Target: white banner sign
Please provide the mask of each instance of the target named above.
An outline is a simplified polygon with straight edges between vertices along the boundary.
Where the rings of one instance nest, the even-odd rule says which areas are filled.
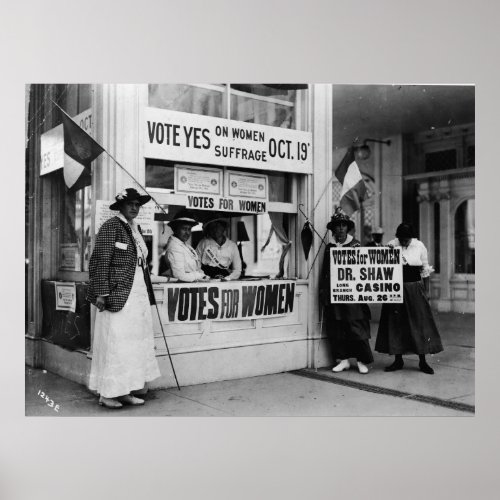
[[[41,135],[40,149],[41,153],[40,166],[40,175],[44,175],[64,167],[65,158],[64,149],[64,142],[63,125],[61,124]],[[93,125],[91,108],[72,118],[78,125],[90,135],[92,135],[92,127]]]
[[[68,311],[75,312],[76,308],[76,288],[75,283],[55,282],[56,306],[56,310],[64,310]]]
[[[267,203],[264,201],[260,201],[253,199],[239,198],[235,198],[216,196],[192,195],[186,195],[186,199],[184,204],[187,208],[197,210],[212,210],[224,212],[239,212],[253,214],[265,213],[267,210]]]
[[[203,164],[207,164],[299,173],[312,173],[312,133],[243,122],[155,108],[145,108],[143,127],[144,157],[149,158]]]
[[[332,247],[330,251],[330,265],[331,303],[403,303],[403,280],[400,248],[378,247],[338,248]]]
[[[155,208],[155,203],[151,201],[143,205],[142,205],[138,216],[134,219],[137,224],[141,226],[142,233],[146,236],[152,236],[153,232],[153,227]],[[108,207],[115,201],[100,200],[96,200],[95,231],[97,233],[104,222],[112,217],[117,215],[119,212],[111,210]]]
[[[228,171],[226,172],[227,180],[227,193],[231,196],[251,198],[256,198],[266,200],[268,199],[268,177],[265,175],[260,175],[242,174]]]
[[[175,168],[175,182],[174,187],[176,193],[197,193],[218,195],[222,195],[222,180],[223,172],[219,169],[210,169],[199,167],[187,167],[176,165]]]
[[[170,323],[183,323],[213,320],[221,321],[282,316],[293,312],[295,292],[295,281],[280,280],[272,282],[236,282],[182,283],[165,285],[162,319]]]

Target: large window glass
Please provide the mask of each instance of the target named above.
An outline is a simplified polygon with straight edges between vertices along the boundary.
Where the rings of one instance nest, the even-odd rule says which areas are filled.
[[[80,189],[72,190],[68,189],[64,181],[63,167],[43,176],[43,182],[51,183],[54,207],[52,222],[57,231],[57,246],[55,250],[57,255],[57,271],[88,271],[88,266],[90,255],[90,239],[92,198],[91,177],[86,177],[84,182],[79,182]],[[67,84],[65,85],[43,85],[43,90],[45,110],[43,128],[40,132],[55,131],[62,145],[63,140],[62,121],[62,113],[59,108],[52,103],[53,100],[73,118],[85,111],[90,111],[92,104],[92,84]],[[86,119],[87,127],[86,131],[92,136],[92,117]],[[48,230],[52,228],[43,228]]]
[[[230,119],[264,125],[301,130],[306,130],[306,115],[303,111],[307,86],[303,85],[271,84],[266,85],[260,84],[231,84],[231,114]]]
[[[87,186],[75,192],[70,192],[63,187],[65,194],[61,204],[61,222],[59,262],[59,270],[68,271],[88,271],[90,252],[91,239],[90,235],[91,221],[91,214],[92,192],[91,187]]]
[[[178,84],[151,84],[148,86],[149,102],[149,106],[165,109],[214,117],[224,117],[226,114],[224,94],[225,92],[225,85],[200,85]]]

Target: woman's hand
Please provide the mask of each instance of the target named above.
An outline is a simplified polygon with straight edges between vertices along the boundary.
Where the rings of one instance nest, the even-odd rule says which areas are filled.
[[[96,304],[95,304],[99,311],[100,312],[104,311],[106,307],[106,297],[104,296],[98,296],[96,299]]]

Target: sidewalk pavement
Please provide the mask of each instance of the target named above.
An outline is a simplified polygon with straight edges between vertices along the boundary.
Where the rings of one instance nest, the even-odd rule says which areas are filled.
[[[405,369],[387,374],[382,368],[392,361],[391,357],[375,353],[375,361],[367,375],[360,375],[354,365],[349,371],[334,374],[330,368],[312,369],[184,387],[150,391],[145,397],[146,405],[134,407],[126,406],[118,410],[109,410],[97,404],[97,397],[83,386],[43,370],[26,367],[26,416],[248,416],[473,416],[474,409],[474,316],[451,313],[436,314],[445,351],[427,358],[436,375],[427,375],[418,371],[418,356],[405,356]],[[43,400],[38,391],[44,392],[50,401]],[[51,406],[51,400],[60,407],[58,412]],[[378,325],[372,324],[374,334]]]

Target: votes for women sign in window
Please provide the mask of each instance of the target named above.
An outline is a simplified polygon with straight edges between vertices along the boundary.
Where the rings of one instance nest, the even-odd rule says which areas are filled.
[[[403,298],[401,253],[399,248],[379,247],[338,248],[332,247],[330,251],[330,265],[331,303],[403,303]]]

